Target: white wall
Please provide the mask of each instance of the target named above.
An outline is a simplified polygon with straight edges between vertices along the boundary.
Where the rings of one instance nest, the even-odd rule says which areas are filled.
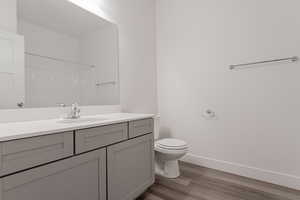
[[[300,56],[299,36],[300,32],[300,14],[298,10],[300,4],[299,0],[249,0],[245,1],[235,0],[220,1],[216,0],[157,0],[157,51],[159,94],[159,109],[161,116],[162,135],[169,135],[186,140],[190,145],[190,153],[186,160],[196,163],[300,189],[300,165],[299,152],[300,130],[299,121],[300,105],[299,84],[300,64],[287,63],[266,65],[262,67],[233,71],[228,70],[229,65],[252,61],[293,56]],[[216,111],[217,120],[206,120],[201,116],[206,108]]]
[[[63,103],[69,105],[75,102],[81,103],[80,98],[80,74],[81,70],[90,70],[89,67],[66,63],[29,55],[25,55],[25,62],[26,79],[25,105],[27,108],[38,107],[53,107]],[[80,58],[80,44],[79,39],[65,34],[59,33],[41,26],[24,21],[20,19],[18,22],[18,33],[25,36],[25,52],[73,61],[78,62]]]
[[[23,65],[24,59],[21,53],[24,47],[24,42],[22,37],[15,35],[17,28],[16,0],[1,0],[0,11],[0,49],[1,53],[0,60],[0,92],[1,96],[0,109],[6,108],[8,107],[12,108],[16,108],[18,102],[22,102],[24,99],[24,72]],[[15,59],[18,61],[15,64]],[[15,78],[18,77],[18,80]],[[13,93],[10,91],[14,91]]]
[[[23,37],[11,32],[5,32],[0,30],[0,94],[1,98],[0,105],[0,109],[9,108],[17,108],[17,104],[24,101],[25,96],[24,75],[24,39]]]
[[[43,26],[30,22],[21,18],[22,19],[18,19],[18,34],[24,35],[25,43],[25,52],[29,52],[31,53],[43,55],[51,57],[60,58],[67,60],[70,60],[75,62],[79,62],[80,58],[79,39],[73,36],[68,35],[64,33],[53,30],[55,29],[50,29],[47,25]]]
[[[92,32],[89,32],[79,37],[75,37],[51,30],[47,28],[19,19],[18,28],[18,33],[25,36],[25,52],[56,58],[63,59],[75,62],[94,65],[94,67],[63,62],[37,56],[26,55],[26,61],[25,65],[26,73],[26,94],[25,105],[27,108],[38,107],[53,107],[63,103],[67,105],[77,102],[81,105],[119,105],[118,64],[118,34],[114,26],[106,26]],[[115,84],[107,84],[103,85],[101,83],[114,80]],[[96,86],[97,82],[101,85]]]
[[[107,18],[113,21],[117,24],[119,32],[120,58],[120,95],[121,105],[124,111],[132,112],[157,113],[157,99],[156,76],[155,34],[155,0],[89,0],[90,2],[95,4],[103,10]]]
[[[118,39],[118,34],[117,27],[113,25],[106,25],[106,26],[92,32],[83,35],[80,39],[80,54],[82,63],[90,63],[95,66],[92,70],[92,72],[82,71],[80,79],[82,88],[81,97],[82,103],[85,105],[117,105],[120,103],[119,92],[119,82],[118,78],[119,68],[118,63],[119,59],[118,56],[119,52]]]
[[[17,29],[17,19],[16,4],[16,0],[1,0],[0,13],[0,30],[5,30],[7,31],[16,33]]]

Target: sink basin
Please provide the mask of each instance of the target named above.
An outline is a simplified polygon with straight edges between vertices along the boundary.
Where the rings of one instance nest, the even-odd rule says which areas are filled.
[[[94,122],[108,120],[105,118],[80,118],[76,119],[62,119],[57,122],[59,123],[85,123]]]

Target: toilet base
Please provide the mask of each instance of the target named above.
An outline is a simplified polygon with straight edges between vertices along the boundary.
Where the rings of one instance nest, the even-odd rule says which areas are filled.
[[[157,174],[164,177],[169,178],[176,178],[180,176],[180,172],[179,167],[178,160],[173,160],[171,161],[166,161],[163,163],[157,163],[155,169],[156,167],[156,174]]]

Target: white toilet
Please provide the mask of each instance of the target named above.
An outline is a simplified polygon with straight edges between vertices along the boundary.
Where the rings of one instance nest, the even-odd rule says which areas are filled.
[[[171,138],[159,139],[158,140],[159,134],[159,118],[158,116],[155,120],[155,130],[154,132],[156,141],[155,142],[155,168],[156,174],[160,175],[167,178],[177,178],[180,174],[178,162],[178,160],[184,156],[188,151],[188,146],[186,142],[181,140]]]

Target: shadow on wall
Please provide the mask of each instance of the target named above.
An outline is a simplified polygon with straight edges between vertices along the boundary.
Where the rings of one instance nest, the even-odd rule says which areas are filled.
[[[159,138],[158,136],[159,139],[166,138],[171,138],[171,130],[169,128],[165,127],[160,127],[159,132]]]
[[[171,136],[171,130],[167,127],[161,127],[160,124],[161,124],[160,122],[160,118],[161,118],[159,114],[154,117],[154,131],[155,139],[157,139],[170,138]]]

